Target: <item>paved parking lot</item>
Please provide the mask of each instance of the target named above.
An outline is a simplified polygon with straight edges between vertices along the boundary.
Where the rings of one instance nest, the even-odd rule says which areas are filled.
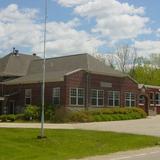
[[[44,127],[50,129],[78,129],[91,130],[110,131],[120,132],[131,133],[147,135],[160,136],[160,115],[156,116],[146,118],[148,119],[133,120],[121,121],[103,122],[86,123],[62,124],[45,124]],[[0,123],[0,127],[7,128],[40,128],[40,124],[38,123]]]

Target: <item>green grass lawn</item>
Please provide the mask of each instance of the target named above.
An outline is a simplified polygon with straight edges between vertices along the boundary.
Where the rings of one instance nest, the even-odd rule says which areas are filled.
[[[133,149],[137,149],[147,147],[155,146],[160,140],[160,138],[148,136],[144,136],[128,134],[117,133],[109,132],[89,131],[75,130],[46,130],[47,139],[39,140],[36,138],[39,133],[39,129],[0,129],[0,160],[65,160],[73,158],[80,158],[88,156],[99,155],[106,154],[119,151],[123,151]]]

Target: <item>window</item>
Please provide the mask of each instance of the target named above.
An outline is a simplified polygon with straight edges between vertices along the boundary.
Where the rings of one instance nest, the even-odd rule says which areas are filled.
[[[136,106],[136,102],[135,104],[136,100],[136,95],[135,94],[130,92],[126,92],[125,95],[125,103],[126,107],[132,107]]]
[[[139,105],[144,105],[145,101],[145,97],[142,95],[140,95],[139,98]]]
[[[27,105],[31,104],[32,92],[32,90],[30,89],[25,89],[25,104]]]
[[[148,95],[150,95],[150,105],[154,105],[154,93],[152,92]]]
[[[53,88],[53,104],[55,105],[59,105],[60,103],[60,88],[58,86],[57,88]]]
[[[72,105],[83,106],[84,104],[84,89],[82,88],[71,88],[70,91],[70,104]]]
[[[109,91],[108,94],[108,105],[111,106],[120,106],[120,92],[118,91]]]
[[[160,93],[157,92],[155,95],[155,103],[156,105],[160,105]]]
[[[103,106],[104,100],[104,91],[102,90],[97,90],[93,89],[92,91],[91,89],[91,104],[94,106]]]

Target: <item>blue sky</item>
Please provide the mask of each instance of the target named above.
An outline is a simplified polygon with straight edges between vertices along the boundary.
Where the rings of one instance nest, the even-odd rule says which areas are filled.
[[[156,0],[75,0],[48,0],[48,11],[47,34],[47,56],[50,57],[86,52],[91,53],[100,53],[105,54],[114,52],[117,47],[128,44],[131,46],[136,47],[140,56],[147,56],[152,53],[160,53],[160,21],[159,17],[160,1]],[[11,51],[14,46],[22,52],[30,54],[34,52],[41,56],[43,52],[43,32],[44,4],[44,0],[0,0],[0,44],[1,42],[0,57]]]

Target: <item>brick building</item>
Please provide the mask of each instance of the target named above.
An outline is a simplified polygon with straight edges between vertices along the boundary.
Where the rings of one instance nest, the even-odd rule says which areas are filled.
[[[155,114],[160,113],[160,87],[156,86],[152,86],[139,84],[133,79],[127,75],[120,72],[111,68],[102,62],[88,54],[79,54],[77,55],[73,55],[54,58],[50,58],[46,60],[46,81],[45,100],[45,104],[59,105],[76,109],[79,108],[90,108],[95,107],[99,108],[104,107],[125,107],[123,106],[130,107],[138,106],[144,109],[147,113],[151,114]],[[23,112],[24,107],[29,104],[37,105],[41,105],[42,77],[42,66],[43,60],[35,55],[26,55],[15,52],[17,53],[12,53],[0,59],[0,114],[14,114],[18,113]]]

